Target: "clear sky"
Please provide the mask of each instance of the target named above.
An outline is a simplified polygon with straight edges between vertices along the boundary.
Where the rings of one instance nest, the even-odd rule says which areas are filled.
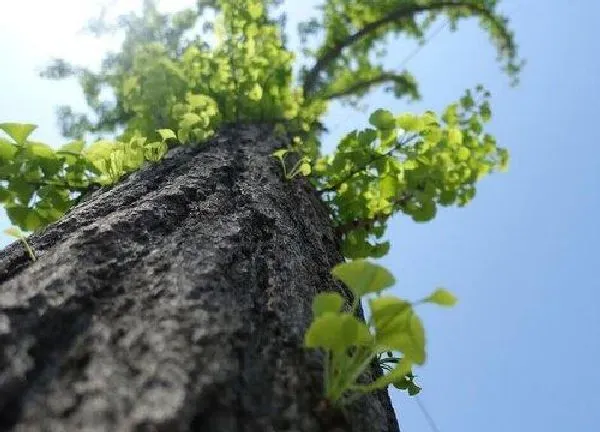
[[[394,290],[397,295],[417,299],[441,284],[458,294],[461,303],[453,310],[422,309],[428,335],[429,363],[418,371],[423,389],[421,397],[442,432],[574,431],[583,432],[600,430],[600,321],[598,313],[600,283],[594,267],[600,264],[600,230],[595,226],[600,218],[600,145],[595,141],[593,129],[600,106],[600,62],[598,54],[600,4],[592,0],[505,0],[502,7],[511,18],[523,56],[528,60],[518,88],[510,88],[508,78],[501,73],[490,44],[474,23],[462,25],[455,35],[443,30],[406,65],[420,81],[423,101],[410,105],[376,94],[367,100],[371,109],[385,107],[393,111],[439,109],[458,98],[466,88],[481,82],[491,90],[494,116],[490,128],[500,143],[511,151],[511,167],[507,174],[496,174],[481,182],[476,199],[466,208],[442,210],[433,222],[420,225],[400,216],[390,224],[391,253],[383,260],[399,281]],[[77,35],[78,28],[95,11],[93,0],[5,0],[0,17],[0,51],[3,61],[0,70],[0,121],[32,122],[41,125],[36,138],[58,144],[62,142],[55,124],[54,106],[65,103],[84,106],[76,85],[41,81],[34,72],[51,56],[64,56],[85,64],[97,64],[106,45]],[[429,431],[428,425],[415,400],[394,390],[390,391],[404,432]],[[328,140],[328,149],[340,134],[366,123],[366,115],[334,107],[326,121],[333,131]],[[291,23],[307,14],[315,0],[287,0]],[[414,46],[401,44],[392,46],[393,62],[400,63]],[[192,3],[169,0],[169,5]]]

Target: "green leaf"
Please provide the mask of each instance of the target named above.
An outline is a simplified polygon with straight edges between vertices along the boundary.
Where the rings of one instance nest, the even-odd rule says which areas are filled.
[[[10,179],[8,187],[9,191],[13,192],[17,196],[22,205],[27,205],[31,199],[36,189],[36,186],[26,181],[20,177],[15,177]]]
[[[174,131],[170,129],[158,129],[157,131],[163,140],[172,139],[177,139],[177,137]]]
[[[457,124],[458,120],[458,116],[457,111],[458,107],[457,104],[450,104],[446,109],[443,114],[442,118],[448,125],[453,126]]]
[[[13,144],[7,140],[0,138],[0,159],[3,160],[10,160],[13,158],[17,151],[17,149],[14,144]]]
[[[360,321],[354,316],[348,313],[335,314],[333,313],[324,313],[314,320],[305,335],[305,346],[309,348],[322,348],[340,352],[345,350],[353,346],[362,346],[369,345],[372,341],[372,336],[366,324]]]
[[[450,146],[459,145],[462,143],[462,133],[460,129],[456,128],[449,128],[448,131],[448,143]]]
[[[144,156],[147,160],[151,161],[156,162],[162,159],[167,152],[167,145],[165,141],[159,142],[144,143]]]
[[[386,130],[395,128],[395,119],[392,113],[386,110],[378,109],[371,114],[369,118],[369,123],[376,127],[377,129],[382,130]]]
[[[457,191],[453,189],[449,189],[451,190],[446,190],[442,191],[439,197],[439,203],[442,205],[451,205],[455,201],[457,197]]]
[[[413,383],[415,382],[410,381],[407,389],[408,393],[410,396],[414,396],[420,393],[421,389],[422,388],[417,385]]]
[[[66,152],[73,153],[77,153],[77,154],[81,153],[84,147],[84,142],[79,140],[78,141],[74,141],[67,143],[60,147],[59,152],[61,151]]]
[[[204,109],[208,108],[210,110],[211,105],[215,103],[213,99],[206,95],[200,94],[194,94],[190,93],[187,95],[187,99],[192,109],[202,108]]]
[[[14,202],[13,201],[13,194],[6,188],[0,185],[0,202],[5,204]]]
[[[247,11],[250,16],[252,19],[256,19],[260,17],[262,15],[263,11],[263,7],[261,3],[257,2],[250,2],[247,6]]]
[[[470,150],[466,147],[462,147],[458,150],[457,155],[458,160],[463,161],[465,161],[469,159],[470,155]]]
[[[282,159],[284,155],[288,153],[289,151],[288,149],[284,148],[280,149],[279,149],[273,152],[272,155],[280,159]]]
[[[332,271],[332,274],[346,284],[354,294],[355,296],[360,297],[368,293],[377,293],[391,286],[395,283],[394,277],[388,270],[381,266],[364,260],[356,260],[350,262],[342,263],[335,266]]]
[[[499,167],[502,172],[505,172],[508,168],[509,158],[509,154],[507,150],[505,149],[498,149],[498,153],[500,161],[499,163]]]
[[[310,174],[311,172],[311,166],[309,163],[305,162],[304,163],[303,162],[299,168],[299,172],[303,175],[306,176]]]
[[[58,159],[47,159],[39,158],[39,165],[43,172],[46,177],[52,177],[56,175],[60,171],[64,164],[62,160]]]
[[[183,115],[183,118],[180,123],[180,127],[183,129],[188,129],[192,126],[202,121],[202,117],[195,113],[189,112],[188,112]]]
[[[314,317],[318,317],[326,313],[339,313],[341,309],[344,302],[343,298],[338,293],[332,292],[327,292],[323,293],[320,293],[314,298],[312,306],[313,314]]]
[[[484,101],[479,108],[479,113],[483,121],[484,122],[488,122],[491,118],[492,113],[491,112],[490,106],[488,101]]]
[[[6,234],[12,237],[20,239],[21,238],[24,236],[22,232],[19,228],[15,226],[12,226],[2,231]]]
[[[33,124],[13,123],[0,123],[0,130],[2,130],[15,141],[18,145],[23,145],[29,136],[38,126]]]
[[[257,83],[255,83],[253,87],[248,94],[248,98],[253,101],[259,101],[262,99],[263,91],[262,87]]]
[[[425,128],[425,122],[421,118],[413,114],[409,113],[404,113],[397,117],[397,125],[404,130],[410,132],[419,132]]]
[[[414,222],[427,222],[433,219],[437,212],[437,207],[434,201],[428,199],[421,202],[421,207],[413,212],[411,216]]]
[[[359,132],[357,138],[358,138],[358,142],[362,147],[366,147],[370,145],[377,137],[377,133],[376,129],[368,128],[364,130]]]
[[[387,175],[380,180],[380,193],[381,197],[385,199],[389,198],[394,197],[398,194],[398,189],[399,183],[397,177],[391,175]]]
[[[384,297],[380,297],[370,300],[370,305],[372,320],[378,332],[383,332],[390,326],[396,326],[399,319],[404,319],[406,314],[412,310],[412,307],[410,303],[404,300],[391,296],[386,296]],[[383,337],[383,333],[378,333],[377,337]]]
[[[468,110],[474,106],[474,101],[470,90],[467,90],[465,94],[460,100],[461,105],[464,109]]]
[[[377,349],[381,351],[394,350],[400,351],[411,361],[418,364],[423,364],[426,358],[425,349],[425,336],[423,326],[420,319],[416,315],[408,302],[394,297],[379,297],[370,301],[370,306],[372,315],[372,319],[376,330],[375,335]]]
[[[5,209],[8,216],[11,222],[16,225],[27,231],[34,231],[42,225],[42,221],[36,211],[26,206],[6,206]]]
[[[55,160],[57,155],[53,149],[49,146],[43,143],[35,142],[28,142],[27,149],[30,154],[37,157],[45,159]]]
[[[407,374],[410,373],[412,366],[411,362],[406,358],[402,358],[394,368],[394,369],[384,375],[379,377],[373,382],[369,384],[365,385],[356,386],[355,389],[362,392],[370,392],[379,389],[387,387],[388,385],[405,379]]]
[[[414,170],[418,168],[419,166],[418,162],[416,160],[412,159],[407,159],[403,164],[404,169],[407,170]]]
[[[455,305],[457,301],[456,297],[452,293],[447,290],[443,288],[439,288],[429,296],[423,300],[423,302],[432,303],[437,305],[450,307]]]

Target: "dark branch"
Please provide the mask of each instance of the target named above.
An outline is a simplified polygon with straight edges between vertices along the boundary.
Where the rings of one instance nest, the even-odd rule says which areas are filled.
[[[364,37],[391,23],[414,15],[421,12],[429,11],[438,9],[455,8],[465,8],[476,14],[486,17],[492,22],[503,35],[504,40],[511,41],[511,36],[507,32],[501,22],[494,16],[493,12],[479,4],[468,1],[456,2],[458,1],[441,0],[433,3],[424,5],[420,4],[404,4],[400,6],[392,12],[378,20],[365,25],[362,29],[333,45],[320,56],[313,67],[304,78],[303,89],[306,99],[314,92],[319,74],[331,63],[340,56],[343,49],[357,42]]]
[[[401,83],[406,81],[404,76],[391,73],[382,73],[382,74],[367,80],[357,82],[345,89],[323,95],[323,99],[327,100],[331,100],[351,95],[357,93],[362,90],[371,88],[373,86],[385,83],[386,82]]]

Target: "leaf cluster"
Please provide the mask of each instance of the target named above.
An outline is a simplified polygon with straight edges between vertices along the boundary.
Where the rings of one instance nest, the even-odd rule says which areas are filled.
[[[135,136],[127,141],[98,140],[86,148],[83,141],[72,141],[57,149],[29,138],[36,126],[31,124],[11,123],[0,123],[0,129],[6,134],[7,138],[0,137],[0,199],[12,224],[26,231],[35,231],[57,220],[93,185],[103,186],[116,183],[127,173],[137,170],[146,161],[156,162],[166,154],[167,146],[166,140],[174,136],[172,131],[158,131],[163,137],[162,141],[148,142],[146,138]]]
[[[387,221],[396,213],[408,214],[415,222],[428,222],[436,216],[438,206],[465,205],[475,196],[477,181],[494,170],[505,170],[508,160],[508,151],[497,146],[495,139],[483,130],[491,115],[488,92],[479,86],[475,91],[467,91],[460,101],[449,105],[440,117],[430,110],[420,115],[408,113],[397,115],[382,109],[375,110],[368,118],[372,128],[348,133],[341,141],[333,154],[319,158],[314,164],[315,183],[329,205],[343,240],[344,255],[350,258],[379,257],[387,253],[389,243],[376,241],[384,235]]]
[[[382,296],[381,292],[395,284],[394,277],[383,267],[364,260],[356,260],[338,265],[331,271],[333,275],[340,280],[351,290],[354,300],[349,310],[340,294],[333,292],[319,293],[313,300],[313,321],[305,335],[305,347],[322,349],[325,353],[324,382],[326,398],[334,404],[344,404],[357,395],[386,387],[391,384],[400,389],[406,390],[412,395],[418,393],[419,387],[413,382],[412,366],[425,364],[426,356],[426,341],[423,325],[414,308],[417,304],[430,303],[446,306],[453,306],[457,302],[452,294],[443,289],[438,289],[429,296],[414,304],[394,296]],[[386,372],[370,382],[364,382],[364,374],[372,365],[375,360]],[[361,298],[367,298],[370,316],[366,323],[357,317],[357,309]]]

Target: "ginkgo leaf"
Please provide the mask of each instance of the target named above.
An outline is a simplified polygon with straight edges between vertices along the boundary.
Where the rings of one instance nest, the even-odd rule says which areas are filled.
[[[404,130],[410,132],[419,132],[425,127],[425,123],[422,119],[415,115],[410,113],[405,113],[398,116],[397,125]]]
[[[158,129],[157,131],[163,140],[173,139],[177,139],[177,137],[174,131],[170,129]]]
[[[452,146],[455,145],[459,145],[462,143],[462,139],[463,139],[461,130],[457,128],[451,128],[449,129],[448,130],[448,144]]]
[[[455,296],[447,290],[443,288],[439,288],[426,298],[422,301],[448,307],[456,305],[457,300]]]
[[[376,127],[376,128],[381,130],[392,129],[395,127],[395,119],[392,113],[386,110],[378,109],[371,114],[369,118],[369,123]]]
[[[8,160],[12,159],[15,154],[16,154],[17,150],[16,146],[7,140],[2,138],[0,138],[0,159],[4,160]]]
[[[363,260],[354,260],[354,261],[338,264],[333,268],[332,273],[335,277],[343,281],[358,298],[368,293],[377,293],[393,285],[395,282],[394,278],[390,272],[382,266]]]
[[[34,124],[16,123],[0,123],[0,130],[2,130],[15,141],[18,145],[23,145],[32,132],[38,127]]]
[[[340,294],[333,292],[327,292],[323,293],[319,293],[313,300],[312,310],[315,317],[321,316],[325,313],[339,313],[343,305],[344,301]]]
[[[361,322],[354,315],[347,313],[333,314],[335,313],[324,313],[315,318],[305,335],[305,346],[312,348],[323,348],[341,352],[353,346],[363,346],[371,343],[372,337],[365,323]]]
[[[253,101],[260,101],[262,97],[263,93],[263,90],[261,86],[257,83],[255,83],[253,87],[248,94],[249,99]]]
[[[23,237],[23,233],[22,232],[19,228],[15,226],[11,226],[3,230],[4,233],[12,237],[17,238],[21,238]]]
[[[305,176],[309,175],[311,172],[311,166],[309,163],[305,162],[306,163],[302,163],[299,168],[299,172],[301,173]]]

